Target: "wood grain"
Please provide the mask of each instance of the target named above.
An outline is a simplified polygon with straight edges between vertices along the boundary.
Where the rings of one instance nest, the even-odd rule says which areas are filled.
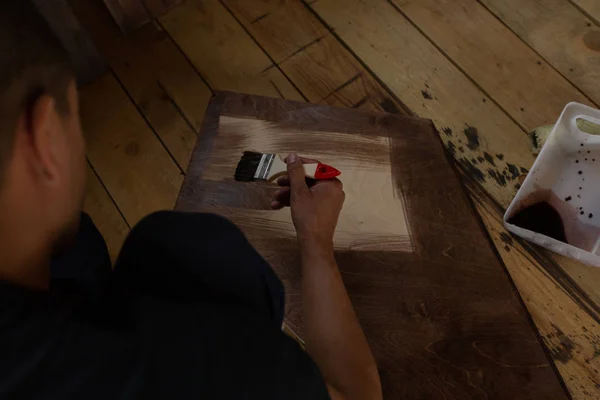
[[[76,73],[78,82],[81,85],[87,84],[106,72],[107,67],[106,63],[101,56],[86,32],[82,27],[68,4],[67,0],[34,0],[33,2],[70,55],[71,61]]]
[[[386,398],[528,398],[551,399],[567,398],[555,372],[549,363],[511,281],[492,251],[460,184],[441,147],[430,122],[415,118],[367,113],[250,96],[221,93],[211,103],[176,208],[185,211],[206,211],[203,184],[210,179],[205,175],[219,133],[219,119],[221,115],[264,120],[281,126],[283,130],[295,128],[300,136],[305,131],[343,132],[350,137],[357,134],[390,137],[394,184],[405,202],[415,253],[394,253],[386,251],[337,251],[336,255],[345,283],[378,362]],[[287,294],[286,322],[301,336],[303,332],[300,305],[298,256],[295,240],[265,234],[247,226],[242,226],[249,239],[274,267],[285,283]],[[243,214],[243,208],[228,206],[215,210],[212,206],[207,209],[228,216],[232,210]],[[307,142],[302,150],[312,148],[312,143]]]
[[[171,37],[175,40],[198,71],[206,79],[212,90],[226,90],[299,100],[304,99],[278,68],[270,68],[272,63],[262,50],[257,46],[238,23],[218,1],[188,0],[158,19],[161,24]]]
[[[265,192],[255,192],[252,184],[242,182],[230,183],[241,154],[247,149],[270,153],[287,154],[305,146],[308,141],[314,145],[302,155],[306,157],[316,159],[334,166],[344,172],[339,178],[343,183],[346,196],[344,209],[340,216],[333,246],[338,250],[376,251],[380,250],[412,252],[412,249],[401,196],[394,192],[390,161],[390,143],[387,137],[352,135],[350,139],[347,134],[302,130],[287,129],[267,121],[221,116],[219,123],[219,134],[215,139],[213,151],[208,162],[209,166],[203,173],[203,179],[211,181],[209,187],[219,190],[224,186],[240,186],[238,198],[245,201],[236,204],[223,198],[223,193],[214,193],[208,187],[202,197],[214,207],[220,207],[226,204],[230,207],[236,206],[244,209],[239,213],[231,213],[230,218],[239,225],[267,231],[269,235],[277,234],[281,237],[295,238],[296,234],[288,208],[274,212],[267,204],[248,204],[244,194],[246,189],[253,190],[252,195],[272,198],[278,185],[272,184],[261,185]],[[354,149],[350,158],[348,153],[349,148]]]
[[[100,181],[89,165],[87,167],[87,181],[86,194],[83,206],[83,210],[89,214],[104,238],[107,245],[111,260],[114,264],[124,241],[130,229]]]
[[[113,75],[109,74],[82,90],[80,99],[82,124],[88,145],[88,156],[90,161],[114,199],[131,227],[150,212],[173,208],[183,178],[181,173],[150,128],[139,113]]]
[[[595,23],[600,26],[600,4],[595,0],[570,0],[590,17],[595,20]]]
[[[108,13],[98,2],[91,0],[79,0],[73,2],[73,7],[78,17],[110,64],[116,75],[143,114],[182,170],[186,168],[202,121],[202,111],[206,108],[211,92],[189,62],[159,25],[151,23],[126,36],[122,35],[110,20]]]
[[[305,7],[300,0],[290,0],[283,2],[262,1],[257,3],[240,0],[225,0],[224,2],[230,10],[300,91],[312,102],[341,105],[348,107],[397,113],[402,114],[406,113],[404,105],[395,100],[340,42],[335,39],[318,18]]]
[[[561,375],[573,398],[578,399],[597,399],[600,391],[600,323],[598,319],[587,313],[564,287],[564,283],[552,276],[548,271],[547,266],[543,265],[544,259],[533,256],[530,249],[531,245],[516,237],[512,236],[505,231],[500,211],[486,199],[487,195],[473,182],[467,179],[468,187],[479,214],[508,270],[548,349]]]
[[[126,33],[134,30],[149,22],[151,17],[141,0],[103,0],[104,3],[122,32]]]
[[[446,0],[394,0],[394,4],[431,40],[449,57],[518,123],[524,130],[531,131],[540,126],[554,123],[567,103],[574,101],[592,105],[582,93],[563,77],[506,27],[476,0],[458,0],[450,2]]]
[[[593,67],[600,64],[600,28],[568,1],[556,0],[546,0],[542,2],[534,0],[527,0],[519,1],[517,6],[511,0],[482,0],[480,1],[522,39],[526,42],[568,79],[572,82],[593,100],[596,104],[600,104],[600,87],[597,83],[600,79],[600,69]]]
[[[163,14],[181,2],[183,0],[103,0],[104,3],[122,32],[129,33],[139,28],[148,23],[153,19]]]
[[[516,192],[517,179],[522,168],[528,169],[533,163],[525,132],[506,115],[498,106],[452,63],[390,4],[384,0],[320,0],[310,5],[367,66],[416,114],[433,120],[449,151],[473,176],[497,202],[507,207]]]

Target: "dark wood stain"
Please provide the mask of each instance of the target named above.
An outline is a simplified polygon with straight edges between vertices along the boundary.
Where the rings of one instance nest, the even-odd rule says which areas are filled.
[[[507,180],[506,176],[500,173],[496,170],[490,168],[489,170],[488,168],[488,175],[492,178],[501,186],[505,187],[507,184]]]
[[[504,158],[504,155],[502,154],[497,154],[496,156],[501,162]]]
[[[537,232],[565,243],[567,243],[563,222],[559,214],[551,205],[546,202],[540,202],[527,207],[520,211],[508,220],[509,223],[532,231]]]
[[[518,167],[513,164],[507,163],[508,170],[511,175],[511,179],[513,179],[513,180],[519,177],[520,174],[519,169]]]
[[[431,121],[417,118],[326,107],[246,95],[218,92],[209,105],[176,208],[182,211],[215,211],[225,216],[233,212],[244,212],[243,205],[256,201],[247,196],[237,201],[238,192],[226,186],[240,184],[233,182],[208,183],[202,178],[218,129],[218,117],[222,115],[262,119],[274,122],[284,128],[296,128],[301,136],[302,129],[389,137],[393,184],[404,201],[414,249],[413,253],[354,251],[337,252],[336,256],[343,279],[378,363],[385,399],[416,398],[485,398],[566,399],[566,395],[538,339],[508,274],[497,259],[444,151]],[[279,274],[286,287],[286,321],[301,337],[304,332],[301,308],[299,260],[295,240],[278,238],[277,234],[257,227],[242,227],[249,239]],[[459,163],[474,180],[484,180],[485,176],[464,157]],[[305,143],[297,151],[310,148],[311,143]]]
[[[449,127],[445,127],[443,128],[442,129],[443,133],[447,135],[448,136],[452,136],[453,133],[451,128]]]
[[[485,152],[483,153],[484,157],[487,162],[493,166],[495,166],[494,160],[492,156],[489,153]]]
[[[476,128],[467,125],[467,126],[463,131],[464,134],[467,139],[468,142],[467,147],[472,150],[474,150],[478,148],[480,144],[479,142],[478,131]]]
[[[463,157],[459,160],[459,163],[465,171],[465,173],[471,177],[475,180],[481,183],[485,182],[486,178],[484,173],[480,169],[474,165],[476,163],[471,162],[467,159]]]
[[[501,232],[500,234],[500,238],[502,241],[503,242],[508,245],[512,245],[513,244],[513,240],[510,234],[505,232]]]
[[[433,96],[426,90],[421,90],[421,93],[424,99],[429,100],[433,100]]]

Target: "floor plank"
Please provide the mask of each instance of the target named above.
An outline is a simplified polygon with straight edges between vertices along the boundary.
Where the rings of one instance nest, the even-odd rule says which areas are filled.
[[[533,159],[524,131],[516,124],[397,11],[385,0],[320,0],[310,5],[367,66],[416,114],[433,120],[450,152],[458,160],[498,203],[506,207],[516,192],[518,176],[532,165]]]
[[[450,2],[443,0],[393,0],[394,4],[430,39],[514,119],[525,130],[530,131],[540,126],[554,123],[567,103],[574,101],[593,106],[583,94],[541,58],[537,54],[476,0],[457,0]]]
[[[600,64],[600,29],[571,3],[564,0],[522,0],[517,3],[510,0],[479,0],[484,5],[568,79],[593,100],[596,104],[600,104],[600,68],[596,67]]]
[[[87,33],[82,27],[69,5],[67,0],[33,0],[35,6],[42,15],[68,52],[78,80],[78,84],[85,84],[91,82],[96,78],[103,74],[107,69],[106,63],[102,58]]]
[[[600,26],[600,3],[596,0],[569,0],[571,1],[590,17],[595,20],[596,24]]]
[[[319,103],[381,111],[404,113],[403,106],[396,101],[356,59],[329,31],[315,15],[299,0],[290,0],[282,3],[265,1],[261,2],[259,7],[244,0],[224,0],[225,4],[266,52],[279,66],[294,84],[307,98],[309,102]]]
[[[83,210],[89,214],[103,236],[106,242],[113,266],[121,247],[129,231],[129,227],[91,167],[87,165],[87,181],[86,194],[83,206]]]
[[[500,215],[478,186],[470,182],[469,189],[478,212],[489,233],[541,335],[565,383],[574,399],[587,399],[591,400],[600,398],[600,323],[582,310],[582,309],[564,289],[546,273],[546,269],[523,247],[520,239],[513,239],[506,233]]]
[[[111,66],[118,78],[143,114],[182,169],[186,169],[202,120],[203,112],[211,95],[210,90],[189,62],[159,25],[151,23],[125,36],[111,23],[110,16],[103,8],[101,4],[92,0],[79,0],[72,3],[78,16]]]
[[[81,92],[81,108],[82,124],[88,144],[88,158],[131,227],[145,216],[154,211],[173,208],[183,177],[179,169],[133,104],[112,74],[107,74],[96,82],[84,88]]]
[[[212,90],[227,90],[295,100],[305,100],[278,68],[271,68],[272,62],[219,1],[188,0],[159,18],[159,22],[182,49],[201,75],[205,78]]]

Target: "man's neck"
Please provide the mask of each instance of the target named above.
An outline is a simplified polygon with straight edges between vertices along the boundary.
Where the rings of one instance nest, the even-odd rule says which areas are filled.
[[[29,229],[26,223],[16,223],[11,216],[0,215],[0,279],[13,284],[39,290],[49,289],[50,281],[50,270],[51,246],[44,240],[41,232]]]

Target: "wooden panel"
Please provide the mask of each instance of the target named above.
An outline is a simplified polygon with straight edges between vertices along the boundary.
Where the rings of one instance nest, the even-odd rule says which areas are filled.
[[[502,215],[496,207],[488,201],[486,196],[474,182],[467,180],[470,192],[479,214],[489,233],[538,329],[565,383],[574,399],[585,399],[594,400],[600,398],[600,324],[597,319],[587,313],[572,295],[564,289],[563,284],[552,277],[548,272],[547,266],[539,263],[545,260],[534,256],[527,247],[531,247],[528,243],[507,234],[503,226]]]
[[[96,175],[88,164],[87,169],[87,179],[86,196],[83,206],[83,210],[89,214],[103,236],[106,242],[113,265],[118,255],[122,245],[129,231],[129,227],[121,215]]]
[[[566,397],[554,370],[550,365],[508,276],[495,256],[453,170],[449,164],[429,121],[415,118],[369,113],[233,94],[219,94],[212,102],[176,208],[186,211],[215,211],[228,217],[241,214],[261,198],[261,184],[236,182],[228,178],[217,182],[231,191],[225,206],[223,201],[213,202],[210,197],[215,181],[211,180],[208,166],[213,152],[227,153],[218,148],[219,115],[266,120],[286,131],[295,130],[300,135],[305,131],[343,132],[350,137],[357,134],[390,138],[390,147],[382,156],[390,157],[396,192],[402,193],[416,253],[345,251],[336,253],[342,274],[357,313],[377,359],[386,398],[456,398],[461,397],[562,399]],[[287,294],[286,322],[301,336],[303,332],[299,286],[299,267],[295,240],[282,238],[261,227],[241,225],[248,238],[273,266],[285,282]],[[314,149],[313,142],[295,137],[298,151]],[[339,151],[360,155],[361,150],[348,147]],[[230,154],[231,163],[237,155]]]
[[[371,7],[358,7],[357,2],[345,2],[321,0],[312,6],[361,59],[406,103],[412,108],[416,107],[421,115],[428,115],[437,120],[441,135],[453,135],[444,139],[450,152],[458,161],[461,168],[471,180],[481,184],[495,196],[495,200],[506,206],[513,196],[507,193],[505,198],[498,197],[488,182],[490,176],[500,184],[510,184],[504,169],[501,175],[490,168],[491,164],[500,165],[498,158],[525,151],[518,133],[509,135],[496,127],[493,120],[485,121],[486,108],[473,107],[472,96],[464,96],[465,78],[456,79],[456,73],[446,66],[447,60],[438,56],[431,56],[431,47],[424,45],[414,30],[407,28],[384,2],[371,3]],[[512,277],[518,284],[531,311],[547,322],[538,326],[545,339],[554,343],[555,348],[561,342],[567,343],[571,341],[578,343],[583,354],[591,354],[599,348],[597,338],[588,334],[584,325],[579,325],[567,317],[559,317],[568,314],[559,302],[545,302],[543,297],[529,285],[529,268],[533,265],[506,258]],[[557,260],[562,264],[556,265],[552,258],[557,256],[543,250],[537,257],[541,261],[539,277],[540,285],[547,286],[557,281],[563,294],[573,299],[573,308],[593,321],[596,317],[594,299],[598,299],[597,286],[599,272],[572,260]],[[484,137],[472,145],[478,145],[482,153],[468,163],[460,149],[470,142],[454,129],[445,129],[445,120],[478,118],[473,109],[480,113],[479,138]],[[465,113],[453,110],[436,110],[436,114],[429,111],[425,113],[418,107],[427,105],[426,101],[419,105],[418,93],[421,82],[418,77],[419,70],[436,77],[434,90],[430,78],[423,90],[435,99],[435,92],[444,93],[446,105],[456,101],[458,106],[464,108]],[[576,375],[580,367],[577,360],[561,357],[561,352],[553,352],[554,359],[562,364],[562,371],[569,371],[566,376]],[[594,368],[590,368],[587,373],[567,381],[571,391],[581,393],[580,384]],[[489,208],[495,210],[494,218],[501,220],[503,211],[496,206],[493,200],[486,196],[485,200]],[[498,236],[505,241],[512,236],[499,228],[496,238],[501,249],[509,246],[499,240]],[[523,171],[510,161],[507,165],[509,172],[508,177],[519,175]],[[508,138],[504,143],[486,141],[491,131],[496,136]],[[586,381],[585,388],[590,393],[597,393],[589,390],[595,384]],[[558,340],[557,331],[563,332]],[[484,96],[481,101],[490,102]],[[470,190],[471,196],[476,192]]]
[[[550,66],[498,20],[476,0],[458,0],[450,2],[446,0],[394,0],[394,4],[454,61],[470,77],[523,127],[529,132],[539,126],[555,123],[566,103],[573,101],[591,105],[587,98]]]
[[[210,91],[201,78],[161,27],[153,22],[126,36],[122,35],[111,21],[107,11],[98,2],[91,0],[79,0],[73,2],[73,7],[78,16],[110,64],[120,81],[166,147],[182,169],[186,168],[201,124],[203,112],[210,97]]]
[[[320,102],[357,108],[401,113],[405,113],[404,108],[383,89],[371,74],[363,68],[353,55],[338,42],[315,16],[298,0],[289,0],[284,2],[262,1],[257,4],[241,0],[227,0],[224,2],[250,33],[306,97],[311,102]]]
[[[236,157],[248,149],[259,149],[266,153],[277,153],[286,155],[308,142],[313,143],[313,148],[303,153],[304,157],[320,160],[339,169],[343,173],[339,178],[343,183],[346,196],[343,210],[340,216],[334,240],[334,247],[338,250],[355,250],[359,251],[382,250],[412,252],[412,248],[402,200],[393,189],[389,153],[389,138],[355,135],[350,140],[346,134],[329,132],[324,136],[322,132],[303,130],[299,143],[297,131],[283,129],[279,126],[266,121],[221,116],[219,124],[220,134],[215,141],[208,168],[203,173],[203,179],[217,182],[230,179],[239,161]],[[267,210],[259,203],[256,209],[246,210],[232,221],[244,226],[261,226],[280,237],[295,238],[296,233],[288,208],[273,212],[267,203]],[[228,204],[221,202],[223,195],[216,193],[205,196],[218,206]],[[342,150],[349,147],[361,150],[351,157]],[[222,185],[216,184],[213,189],[221,191]],[[267,193],[263,197],[272,198],[274,193]]]
[[[303,98],[278,68],[270,68],[272,63],[269,59],[221,4],[213,0],[188,0],[158,19],[160,23],[180,47],[213,90],[228,90],[291,99],[302,100]]]
[[[516,2],[509,0],[480,0],[487,7],[525,41],[597,104],[600,104],[600,87],[597,83],[600,79],[600,69],[596,67],[600,64],[600,29],[587,17],[568,1],[560,0],[546,0],[542,2],[535,0],[523,0]]]
[[[183,178],[176,165],[120,86],[113,75],[106,75],[81,91],[81,111],[82,123],[88,144],[88,158],[131,227],[149,213],[157,210],[172,209]]]
[[[44,17],[69,54],[77,76],[78,82],[81,85],[88,83],[102,74],[106,71],[107,65],[98,52],[88,35],[82,28],[66,0],[34,0],[35,5],[39,11]]]
[[[517,182],[516,178],[534,162],[524,131],[516,124],[440,52],[391,5],[386,0],[320,0],[311,4],[314,9],[383,82],[394,93],[415,113],[433,120],[449,151],[466,170],[503,206],[507,206],[516,192]]]

